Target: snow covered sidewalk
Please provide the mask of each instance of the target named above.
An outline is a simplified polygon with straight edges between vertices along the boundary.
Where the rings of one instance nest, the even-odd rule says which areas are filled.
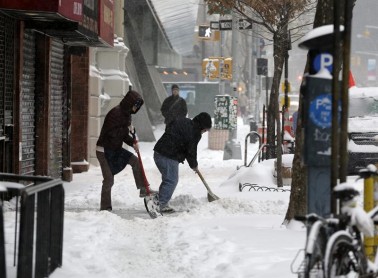
[[[289,201],[290,192],[248,191],[239,192],[239,182],[248,182],[273,187],[273,161],[266,161],[249,168],[243,167],[237,170],[237,166],[244,164],[242,160],[223,160],[223,151],[214,151],[207,148],[207,135],[200,142],[198,154],[199,168],[210,187],[220,200],[209,203],[207,199],[207,192],[199,177],[185,164],[180,166],[180,180],[171,203],[176,209],[186,211],[151,220],[144,208],[143,199],[139,198],[129,166],[116,177],[112,193],[113,205],[113,212],[99,211],[99,204],[102,178],[100,168],[92,166],[88,172],[74,175],[73,182],[65,184],[65,204],[63,266],[52,274],[51,278],[92,278],[101,277],[122,278],[126,277],[137,278],[149,277],[164,278],[183,278],[220,277],[224,278],[247,277],[277,277],[284,278],[297,276],[291,273],[290,265],[299,249],[304,248],[305,230],[299,224],[289,228],[282,225]],[[140,142],[140,149],[146,174],[152,188],[157,189],[160,183],[160,175],[152,159],[154,143]],[[248,126],[241,126],[238,138],[243,146]],[[6,221],[14,223],[14,211],[8,210],[5,214]],[[7,237],[7,258],[12,258],[10,251],[13,239]],[[250,144],[249,160],[254,154],[258,145]],[[7,261],[8,273],[12,273],[12,261]],[[13,226],[9,225],[5,228],[10,231]]]

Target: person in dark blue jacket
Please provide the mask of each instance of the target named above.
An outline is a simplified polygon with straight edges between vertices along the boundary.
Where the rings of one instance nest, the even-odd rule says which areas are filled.
[[[165,131],[154,147],[154,161],[162,176],[162,181],[159,188],[159,195],[160,213],[169,213],[174,212],[174,209],[169,206],[169,202],[178,183],[179,177],[178,178],[179,163],[183,163],[186,159],[190,167],[190,168],[197,172],[198,168],[197,155],[197,146],[204,132],[209,131],[212,126],[211,116],[204,111],[193,118],[192,120],[188,118],[180,118],[173,121],[170,129]]]

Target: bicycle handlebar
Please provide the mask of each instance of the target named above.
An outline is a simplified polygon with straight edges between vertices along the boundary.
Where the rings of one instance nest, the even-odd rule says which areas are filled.
[[[359,173],[359,177],[362,178],[370,178],[372,176],[378,176],[378,173],[376,165],[370,164],[365,168],[360,170]]]

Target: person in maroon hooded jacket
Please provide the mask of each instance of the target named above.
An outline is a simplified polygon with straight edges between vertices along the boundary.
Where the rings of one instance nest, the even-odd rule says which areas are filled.
[[[123,99],[120,104],[110,110],[105,118],[97,144],[96,151],[96,155],[99,161],[103,177],[101,196],[101,201],[100,210],[112,210],[111,194],[111,190],[114,183],[114,176],[125,168],[129,164],[132,168],[133,174],[137,189],[141,190],[140,191],[139,197],[146,197],[147,191],[144,182],[143,174],[137,157],[132,153],[122,147],[123,142],[132,147],[137,151],[138,145],[130,132],[134,132],[132,125],[132,114],[136,114],[144,103],[143,99],[136,91],[130,90]],[[158,192],[150,189],[150,193],[155,194]]]

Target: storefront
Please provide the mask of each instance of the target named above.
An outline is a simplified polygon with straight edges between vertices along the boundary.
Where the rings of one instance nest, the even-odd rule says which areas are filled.
[[[4,0],[0,12],[0,171],[19,174],[42,175],[68,180],[72,179],[71,158],[75,156],[85,159],[87,149],[74,144],[89,144],[84,141],[78,142],[71,140],[72,136],[80,136],[81,132],[86,140],[88,128],[88,117],[71,117],[78,111],[88,111],[88,74],[88,46],[113,47],[113,0],[99,0],[95,1],[77,0],[23,1]],[[74,101],[81,101],[81,106],[74,105]],[[80,80],[80,86],[75,85],[75,80]]]

